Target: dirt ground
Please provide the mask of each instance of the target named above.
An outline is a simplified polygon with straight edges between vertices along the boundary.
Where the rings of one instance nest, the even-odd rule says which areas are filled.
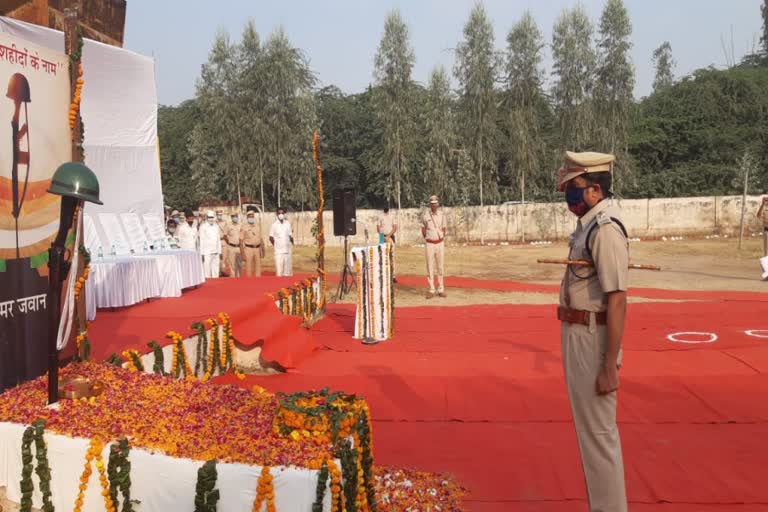
[[[633,287],[691,290],[768,291],[768,282],[761,280],[761,271],[758,259],[762,256],[762,239],[757,237],[746,238],[740,251],[738,241],[732,238],[726,239],[633,242],[630,247],[632,262],[662,266],[662,272],[631,270],[630,282]],[[568,255],[565,241],[548,245],[527,245],[447,246],[446,251],[446,275],[486,279],[558,284],[563,272],[563,266],[539,264],[535,261],[540,258],[564,258]],[[555,303],[557,298],[554,294],[523,293],[449,288],[447,299],[433,300],[429,304],[453,305],[511,303],[538,304]],[[396,267],[398,275],[425,276],[424,247],[398,246]],[[397,285],[399,307],[425,304],[426,279],[423,288]],[[315,247],[297,247],[294,252],[294,272],[314,272]],[[326,268],[331,275],[341,270],[342,250],[336,246],[326,249]],[[273,257],[268,253],[265,268],[273,268]],[[328,291],[335,292],[335,285]]]

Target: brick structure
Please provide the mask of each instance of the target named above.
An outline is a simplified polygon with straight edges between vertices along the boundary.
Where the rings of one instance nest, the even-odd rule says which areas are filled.
[[[126,10],[127,0],[0,0],[0,15],[43,26],[63,31],[64,27],[64,10],[79,5],[79,24],[85,37],[97,41],[119,47],[123,46]]]

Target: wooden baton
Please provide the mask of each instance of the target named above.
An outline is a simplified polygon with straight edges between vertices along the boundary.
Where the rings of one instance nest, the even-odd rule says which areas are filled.
[[[561,260],[555,259],[538,259],[537,262],[543,264],[553,264],[570,265],[586,267],[594,267],[594,263],[583,260],[569,260],[565,259]],[[644,270],[661,271],[661,267],[652,265],[629,264],[628,269]]]

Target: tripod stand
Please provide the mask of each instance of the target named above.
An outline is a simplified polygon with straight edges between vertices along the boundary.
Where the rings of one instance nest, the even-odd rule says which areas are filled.
[[[345,295],[351,291],[352,287],[356,286],[355,279],[355,273],[349,263],[348,235],[344,235],[344,259],[340,276],[339,287],[338,285],[336,300],[338,301],[342,299]]]

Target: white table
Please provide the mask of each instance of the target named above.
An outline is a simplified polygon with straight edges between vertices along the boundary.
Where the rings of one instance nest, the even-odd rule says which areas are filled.
[[[86,283],[86,316],[89,322],[94,319],[98,308],[124,307],[136,304],[150,298],[163,297],[179,297],[184,289],[199,285],[205,281],[201,257],[193,251],[172,250],[133,256],[94,258],[91,262],[90,276]]]
[[[147,258],[156,260],[160,274],[160,292],[159,297],[179,297],[184,289],[199,285],[205,281],[204,272],[201,256],[196,251],[178,250],[153,252],[149,254],[136,256],[140,258]]]

